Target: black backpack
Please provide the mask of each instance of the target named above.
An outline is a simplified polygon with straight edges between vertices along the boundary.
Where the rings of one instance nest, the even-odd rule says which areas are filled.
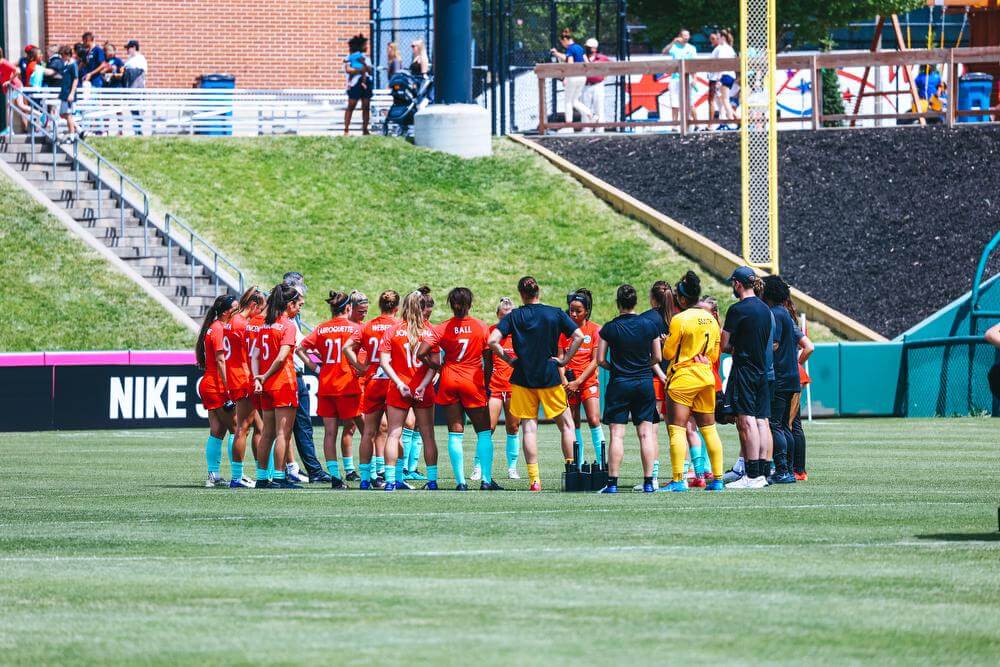
[[[47,87],[57,87],[61,86],[63,69],[65,68],[65,61],[57,54],[50,57],[45,66],[47,68],[55,71],[55,75],[46,75],[43,79],[43,85]]]

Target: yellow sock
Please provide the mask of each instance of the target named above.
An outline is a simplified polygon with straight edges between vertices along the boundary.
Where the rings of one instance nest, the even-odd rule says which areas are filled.
[[[564,458],[565,463],[569,465],[573,464],[574,463],[574,459],[572,458]]]
[[[669,447],[673,481],[683,481],[683,472],[686,452],[688,448],[687,433],[686,428],[682,426],[669,425],[668,429],[669,435]]]
[[[708,426],[700,427],[700,431],[705,441],[711,465],[711,469],[714,477],[720,480],[723,474],[723,447],[717,432],[716,425],[713,424]]]
[[[540,482],[540,478],[537,463],[533,464],[528,463],[530,464],[526,464],[527,472],[528,472],[529,484],[532,484],[536,482]]]

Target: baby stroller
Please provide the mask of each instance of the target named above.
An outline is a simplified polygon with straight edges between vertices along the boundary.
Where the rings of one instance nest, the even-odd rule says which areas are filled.
[[[392,76],[389,82],[389,89],[393,99],[393,103],[387,113],[383,122],[383,135],[406,136],[411,135],[415,114],[424,104],[429,99],[433,81],[429,75],[417,77],[405,72],[400,72]]]

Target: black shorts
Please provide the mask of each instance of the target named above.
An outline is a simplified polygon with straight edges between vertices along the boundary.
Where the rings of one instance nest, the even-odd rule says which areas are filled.
[[[632,424],[637,425],[645,421],[656,423],[660,421],[656,408],[656,399],[653,383],[648,377],[639,379],[612,379],[605,388],[605,399],[604,412],[602,422],[607,425],[616,424],[627,424],[631,418]]]
[[[727,383],[725,395],[725,403],[727,411],[735,415],[751,416],[758,419],[769,419],[771,399],[773,388],[773,381],[768,380],[765,374],[746,368],[734,366]]]
[[[373,95],[373,81],[371,77],[367,76],[361,76],[358,81],[354,86],[350,86],[347,90],[348,99],[353,100],[370,99]]]

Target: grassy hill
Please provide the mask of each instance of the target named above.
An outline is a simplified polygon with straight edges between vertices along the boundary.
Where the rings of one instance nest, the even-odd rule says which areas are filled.
[[[61,223],[4,177],[0,177],[0,279],[4,287],[4,315],[6,323],[0,330],[0,352],[77,350],[142,349],[175,349],[193,346],[194,335],[183,327],[133,283],[109,266],[105,260],[66,230]]]
[[[256,139],[108,138],[97,141],[100,150],[237,261],[253,281],[271,287],[287,269],[302,271],[311,290],[306,307],[307,318],[315,322],[328,313],[322,300],[328,289],[361,289],[373,299],[387,287],[405,293],[424,283],[431,285],[439,303],[435,318],[446,316],[445,293],[455,285],[469,286],[476,294],[475,315],[490,320],[501,295],[516,296],[516,280],[527,273],[539,278],[545,301],[561,306],[567,291],[586,286],[595,293],[595,321],[605,321],[615,315],[614,291],[623,281],[635,284],[643,292],[656,278],[675,282],[693,264],[639,223],[617,214],[578,184],[525,149],[499,140],[494,158],[470,161],[422,150],[401,141],[381,138],[268,137]],[[705,290],[729,304],[728,289],[702,272]]]

